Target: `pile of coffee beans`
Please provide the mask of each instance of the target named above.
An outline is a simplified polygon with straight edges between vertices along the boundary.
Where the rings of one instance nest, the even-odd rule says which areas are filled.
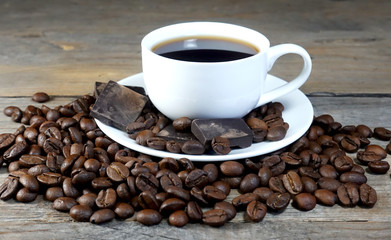
[[[30,105],[23,111],[14,105],[4,109],[4,113],[14,121],[24,123],[13,133],[0,133],[0,166],[8,167],[9,175],[0,186],[0,200],[15,199],[20,202],[30,202],[35,200],[38,194],[42,194],[46,200],[53,202],[53,209],[67,213],[76,221],[89,221],[97,224],[107,222],[115,218],[126,219],[135,215],[137,221],[145,225],[155,225],[166,219],[170,225],[181,227],[190,222],[197,222],[216,227],[221,226],[235,217],[238,212],[244,212],[247,221],[261,222],[268,212],[281,212],[290,204],[301,211],[308,211],[315,208],[317,204],[332,206],[336,204],[346,207],[362,206],[370,208],[376,204],[377,196],[375,189],[367,184],[366,165],[372,173],[385,174],[389,169],[389,163],[383,160],[391,151],[391,142],[385,148],[370,143],[371,136],[387,142],[391,140],[391,131],[380,127],[373,130],[364,125],[352,126],[343,126],[327,114],[315,117],[312,125],[305,135],[289,146],[268,155],[234,161],[211,163],[195,163],[186,158],[176,159],[167,157],[159,159],[127,149],[107,137],[97,126],[89,111],[96,100],[93,96],[85,95],[66,105],[50,108],[44,105],[37,107]],[[238,189],[239,195],[227,202],[231,189]],[[264,105],[261,112],[276,111],[271,105]],[[251,119],[260,112],[250,114],[246,120]],[[158,117],[155,127],[159,127],[159,121],[165,121]],[[144,117],[143,123],[148,122],[149,117]],[[260,131],[260,140],[266,134]]]

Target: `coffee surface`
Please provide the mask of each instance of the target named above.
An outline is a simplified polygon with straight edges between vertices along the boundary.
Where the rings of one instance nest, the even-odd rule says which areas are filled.
[[[199,49],[195,50],[183,50],[164,53],[159,55],[169,58],[177,60],[196,62],[223,62],[237,60],[249,57],[253,55],[247,53],[228,50],[210,49]]]

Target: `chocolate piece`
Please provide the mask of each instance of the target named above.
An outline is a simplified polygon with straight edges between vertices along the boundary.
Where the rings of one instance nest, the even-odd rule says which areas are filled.
[[[172,125],[173,124],[170,124],[164,128],[159,132],[155,135],[162,138],[168,141],[170,140],[174,140],[177,142],[183,143],[190,140],[196,140],[196,138],[192,133],[188,132],[182,132],[176,131]]]
[[[200,142],[205,145],[210,145],[213,138],[217,136],[223,137],[228,139],[231,147],[237,147],[244,148],[248,147],[252,144],[253,136],[253,132],[248,126],[243,119],[237,118],[232,118],[230,119],[197,119],[193,120],[191,128],[191,132],[195,135]]]
[[[95,82],[95,84],[94,95],[97,99],[101,93],[105,87],[106,87],[107,83],[99,82]]]
[[[148,97],[144,96],[113,81],[109,81],[109,82],[100,94],[94,105],[90,115],[105,123],[119,129],[125,131],[126,127],[129,123],[134,122],[139,116],[148,100]]]

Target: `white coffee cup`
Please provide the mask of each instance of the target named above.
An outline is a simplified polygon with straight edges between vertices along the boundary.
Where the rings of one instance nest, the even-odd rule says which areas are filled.
[[[309,77],[312,66],[311,59],[306,50],[296,44],[282,44],[270,47],[270,42],[265,36],[258,32],[241,26],[224,23],[210,22],[190,22],[171,25],[154,30],[145,36],[141,42],[142,52],[142,64],[145,84],[149,97],[158,110],[171,119],[187,116],[192,119],[201,118],[239,118],[244,116],[253,109],[289,93],[303,85]],[[187,39],[190,47],[197,47],[197,42],[199,38],[229,39],[257,49],[254,55],[237,60],[217,62],[202,62],[178,60],[162,56],[154,51],[167,43],[181,39]],[[304,65],[300,74],[294,79],[282,86],[267,92],[264,91],[267,73],[272,67],[275,61],[281,56],[289,53],[298,54],[304,59]],[[219,45],[212,48],[226,48]]]

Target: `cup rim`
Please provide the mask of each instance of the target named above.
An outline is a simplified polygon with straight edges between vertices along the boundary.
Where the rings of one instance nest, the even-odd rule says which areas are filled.
[[[172,61],[190,64],[224,64],[241,61],[245,61],[259,56],[260,55],[265,54],[270,47],[270,42],[268,38],[258,31],[239,25],[228,23],[204,21],[197,21],[193,22],[185,22],[169,25],[155,29],[143,37],[141,44],[142,52],[147,52],[157,57]],[[152,49],[161,43],[177,38],[201,36],[206,37],[204,36],[221,37],[221,32],[224,38],[225,37],[249,43],[257,48],[257,53],[248,57],[236,60],[220,62],[198,62],[179,60],[168,58],[155,53]],[[195,29],[202,29],[203,32],[206,28],[206,33],[200,33],[190,32]],[[227,29],[236,30],[236,34],[228,35]],[[247,38],[240,34],[241,33],[246,33]],[[252,41],[249,40],[248,36],[251,36]],[[212,28],[216,31],[211,31]],[[255,41],[256,38],[260,41]]]

